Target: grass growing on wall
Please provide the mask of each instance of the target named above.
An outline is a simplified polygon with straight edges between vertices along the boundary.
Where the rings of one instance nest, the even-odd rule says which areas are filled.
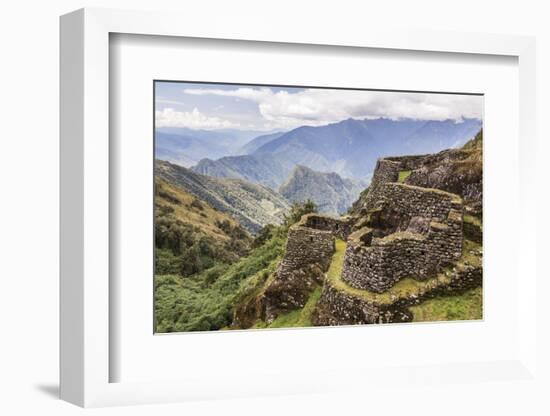
[[[410,170],[404,170],[399,172],[398,181],[400,183],[404,183],[405,181],[410,175],[412,171]]]

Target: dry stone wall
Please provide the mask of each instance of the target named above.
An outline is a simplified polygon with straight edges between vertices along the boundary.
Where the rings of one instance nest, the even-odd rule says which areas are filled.
[[[344,259],[341,279],[353,287],[381,293],[390,288],[401,279],[411,276],[421,280],[433,275],[443,267],[459,258],[462,250],[462,202],[459,196],[442,191],[389,182],[378,182],[373,190],[374,194],[367,195],[371,208],[391,212],[387,217],[391,217],[397,230],[381,238],[372,239],[370,243],[352,238],[354,234],[350,236]],[[378,163],[384,171],[378,178],[384,180],[393,175],[394,165]]]
[[[285,255],[281,263],[277,275],[289,273],[313,263],[318,263],[322,269],[327,269],[330,264],[331,258],[334,251],[335,238],[330,231],[318,230],[300,225],[294,225],[289,229]]]
[[[332,229],[339,233],[343,232],[341,227],[342,223],[335,220],[333,222],[325,221],[321,223],[322,227],[327,229],[317,229],[306,226],[307,220],[312,221],[312,216],[304,216],[298,223],[290,227],[284,256],[277,268],[274,279],[265,292],[260,301],[262,319],[267,322],[271,322],[281,313],[304,306],[311,292],[317,285],[322,284],[324,275],[330,264],[335,248],[335,239]]]
[[[384,184],[398,181],[399,172],[401,171],[400,162],[383,159],[379,159],[377,163],[369,188],[364,208],[368,210],[372,209],[379,198],[381,194],[381,189]]]
[[[273,281],[267,288],[261,300],[263,320],[270,323],[280,313],[303,307],[314,287],[323,283],[323,290],[314,315],[314,325],[399,322],[410,321],[413,316],[407,308],[433,296],[456,293],[481,284],[481,267],[453,268],[450,281],[432,286],[430,281],[426,283],[428,288],[421,293],[394,299],[390,302],[376,302],[372,296],[358,296],[350,291],[336,288],[324,274],[329,268],[335,248],[335,237],[347,241],[340,278],[349,288],[367,291],[372,295],[384,293],[403,278],[411,277],[417,280],[429,279],[442,272],[443,268],[459,259],[462,253],[463,233],[463,201],[458,195],[436,189],[419,187],[397,182],[400,170],[415,170],[426,156],[413,156],[379,160],[361,210],[362,218],[334,218],[317,214],[307,214],[289,230],[285,255],[277,269]]]
[[[303,226],[317,230],[328,231],[334,236],[341,239],[346,240],[350,234],[352,229],[352,218],[348,217],[335,218],[318,214],[308,214],[303,216],[299,224]]]
[[[388,303],[383,303],[357,296],[347,291],[341,290],[333,286],[329,280],[326,281],[313,318],[314,325],[325,326],[405,322],[412,321],[413,316],[408,308],[435,297],[461,294],[465,291],[482,285],[482,267],[467,266],[460,270],[452,270],[449,277],[445,282],[434,285],[420,292],[395,299]]]
[[[400,163],[400,170],[414,170],[424,165],[427,159],[431,155],[414,155],[404,156],[388,157],[384,159],[386,160]]]

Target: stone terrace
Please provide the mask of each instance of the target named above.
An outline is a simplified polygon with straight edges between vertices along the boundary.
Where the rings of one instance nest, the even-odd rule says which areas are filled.
[[[433,189],[422,188],[398,183],[381,183],[377,188],[378,198],[372,204],[370,227],[363,227],[349,236],[342,274],[342,279],[351,286],[380,293],[388,289],[401,279],[410,276],[422,280],[437,272],[443,267],[459,258],[462,248],[462,202],[456,195]]]

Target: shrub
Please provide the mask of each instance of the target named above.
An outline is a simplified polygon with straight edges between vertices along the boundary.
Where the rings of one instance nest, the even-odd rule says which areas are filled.
[[[177,197],[176,195],[170,192],[165,190],[161,187],[157,187],[158,191],[157,195],[162,198],[174,204],[179,205],[181,204],[181,202]]]
[[[256,285],[264,283],[283,254],[286,235],[285,230],[281,227],[274,229],[272,237],[261,246],[255,249],[247,256],[241,258],[232,265],[224,264],[218,264],[184,279],[176,276],[155,276],[155,319],[157,332],[199,331],[210,330],[216,330],[228,326],[232,323],[233,309],[237,301],[245,291],[249,291]],[[197,253],[188,253],[193,255]]]
[[[293,203],[290,210],[288,214],[285,213],[284,224],[287,228],[296,223],[300,220],[302,216],[311,213],[317,212],[317,208],[314,202],[309,199],[304,202],[297,202]]]
[[[193,199],[193,201],[191,203],[191,207],[195,208],[201,211],[204,210],[204,206],[203,205],[199,200],[195,199]]]
[[[273,232],[275,228],[275,226],[271,224],[268,224],[263,227],[260,230],[256,235],[252,243],[252,247],[255,248],[262,246],[267,241],[272,237]]]

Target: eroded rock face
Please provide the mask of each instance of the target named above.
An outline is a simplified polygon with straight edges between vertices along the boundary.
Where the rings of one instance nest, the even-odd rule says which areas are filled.
[[[429,188],[434,188],[457,194],[462,197],[468,211],[478,215],[482,214],[483,169],[482,164],[482,131],[473,139],[460,149],[450,149],[431,155],[427,155],[417,160],[410,167],[411,173],[404,183]]]
[[[412,171],[405,183],[422,187],[439,189],[454,193],[461,196],[467,204],[480,209],[482,194],[482,181],[481,170],[475,165],[454,160],[449,157],[441,160],[431,165],[427,165]]]
[[[357,214],[362,209],[371,209],[368,196],[377,198],[376,193],[377,183],[396,182],[399,171],[410,171],[410,175],[405,179],[404,183],[421,187],[438,189],[459,195],[463,200],[467,211],[478,216],[482,214],[483,169],[482,164],[482,148],[483,134],[481,130],[474,138],[461,148],[445,150],[435,154],[406,156],[388,157],[378,162],[369,191],[362,193],[359,202],[354,204],[352,211]]]

